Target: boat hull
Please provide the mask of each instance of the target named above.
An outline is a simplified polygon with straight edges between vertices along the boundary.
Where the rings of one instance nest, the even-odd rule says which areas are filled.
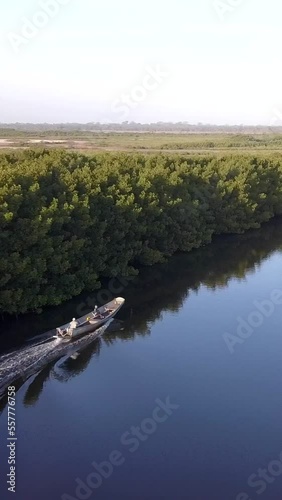
[[[87,333],[90,333],[94,331],[105,324],[111,318],[113,318],[114,314],[110,317],[108,317],[102,320],[98,320],[97,323],[93,324],[91,324],[77,328],[78,329],[73,330],[72,334],[72,338],[76,338]],[[115,313],[116,314],[118,311],[115,312]]]
[[[97,312],[93,311],[87,315],[77,320],[78,327],[74,329],[71,329],[68,324],[61,327],[57,329],[57,338],[65,338],[70,340],[75,339],[83,335],[93,332],[102,326],[114,317],[124,304],[125,299],[120,297],[97,309]]]

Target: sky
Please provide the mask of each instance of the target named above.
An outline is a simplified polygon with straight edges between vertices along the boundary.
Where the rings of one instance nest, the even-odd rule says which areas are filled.
[[[282,125],[282,62],[281,58],[282,38],[282,0],[151,0],[134,1],[124,0],[14,0],[8,3],[2,0],[0,24],[0,52],[2,71],[0,79],[0,123],[24,122],[41,123],[77,122],[81,123],[101,121],[105,123],[131,121],[144,123],[162,121],[220,124],[247,124]]]

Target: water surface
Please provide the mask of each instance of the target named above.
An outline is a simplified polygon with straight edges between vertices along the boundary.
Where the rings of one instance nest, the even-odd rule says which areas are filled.
[[[177,255],[164,265],[143,269],[138,279],[128,285],[121,293],[126,299],[126,305],[119,315],[125,330],[106,334],[103,338],[84,349],[78,358],[53,362],[22,385],[17,392],[17,493],[13,497],[22,500],[47,500],[85,498],[104,500],[116,499],[165,500],[235,500],[241,492],[247,495],[239,500],[261,498],[267,500],[281,500],[282,480],[278,459],[282,451],[282,304],[273,304],[267,317],[261,314],[260,326],[252,327],[246,339],[235,344],[232,354],[224,338],[227,333],[238,338],[239,317],[248,323],[249,314],[259,311],[253,301],[269,300],[274,290],[281,290],[282,246],[282,220],[277,220],[244,235],[219,238],[212,244],[188,255]],[[43,332],[72,318],[72,311],[86,306],[89,297],[85,295],[63,306],[46,311],[39,317],[29,316],[20,321],[2,323],[2,348],[21,344],[25,336]],[[7,470],[7,408],[2,401],[2,413],[0,417],[0,455],[1,498],[13,498],[5,485]],[[117,463],[106,479],[88,475],[96,471],[92,464],[107,461],[114,450]],[[268,480],[258,478],[258,470],[270,468],[276,459],[276,475],[268,473]],[[77,478],[93,485],[76,495]],[[155,409],[163,406],[168,397],[173,406],[172,410]],[[248,485],[248,478],[252,475],[253,485]]]

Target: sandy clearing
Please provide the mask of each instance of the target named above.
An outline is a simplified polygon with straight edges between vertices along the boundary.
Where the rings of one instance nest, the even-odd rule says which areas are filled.
[[[43,139],[30,139],[26,142],[35,144],[42,143],[63,143],[61,144],[68,142],[67,140],[59,140]]]

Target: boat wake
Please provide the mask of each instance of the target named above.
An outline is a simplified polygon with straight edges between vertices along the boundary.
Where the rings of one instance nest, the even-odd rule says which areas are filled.
[[[30,346],[19,350],[18,351],[9,353],[0,357],[0,396],[7,386],[11,384],[16,380],[20,378],[25,379],[33,369],[40,368],[41,366],[41,362],[46,359],[46,362],[51,353],[55,354],[59,342],[58,338],[46,344]]]
[[[6,388],[17,380],[21,379],[23,381],[27,380],[30,376],[40,371],[49,363],[62,357],[66,357],[66,359],[71,356],[76,352],[83,349],[103,334],[108,327],[111,321],[110,321],[97,330],[73,342],[66,342],[62,339],[52,337],[40,342],[36,342],[36,337],[34,344],[22,348],[16,351],[4,354],[0,356],[0,398],[5,392]]]

